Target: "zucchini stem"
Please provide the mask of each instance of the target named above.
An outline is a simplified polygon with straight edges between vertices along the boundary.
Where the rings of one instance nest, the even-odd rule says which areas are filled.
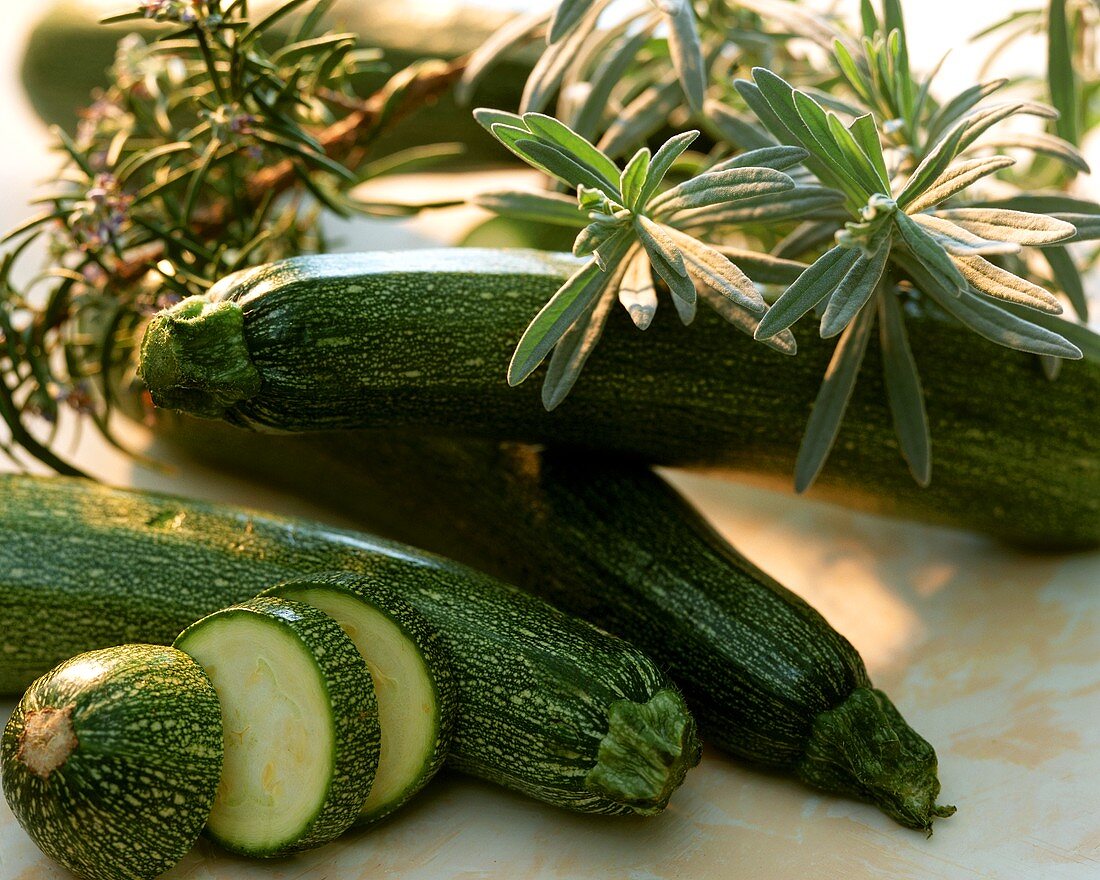
[[[160,312],[151,320],[142,343],[140,373],[157,406],[183,410],[203,418],[219,418],[232,406],[257,394],[261,386],[261,377],[251,360],[244,336],[244,318],[240,306],[233,301],[212,302],[200,295],[183,300],[168,310]]]
[[[587,787],[607,797],[630,806],[640,815],[652,815],[662,811],[688,771],[700,762],[701,748],[695,722],[678,691],[665,688],[657,692],[646,704],[621,699],[611,705],[608,712],[609,728],[599,747],[597,764],[586,776]]]
[[[72,722],[72,706],[63,709],[45,708],[28,712],[19,739],[17,759],[23,762],[29,771],[44,781],[56,770],[64,765],[79,745]]]
[[[859,687],[840,705],[817,716],[804,757],[796,772],[807,783],[832,792],[841,792],[873,803],[904,826],[931,833],[933,819],[950,817],[956,810],[955,806],[937,805],[936,799],[940,792],[935,750],[907,724],[886,694],[870,687]]]

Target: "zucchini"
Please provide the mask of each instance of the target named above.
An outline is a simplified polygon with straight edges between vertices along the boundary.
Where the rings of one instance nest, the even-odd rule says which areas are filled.
[[[334,620],[312,606],[276,597],[261,597],[208,615],[183,631],[174,643],[203,667],[220,699],[225,756],[221,782],[207,825],[207,833],[224,848],[237,853],[261,858],[287,855],[329,843],[353,824],[370,793],[379,759],[379,716],[370,671],[353,643]]]
[[[372,789],[354,824],[364,826],[383,819],[411,798],[436,774],[446,758],[456,715],[455,683],[445,645],[433,626],[391,586],[349,573],[342,572],[301,577],[269,589],[265,594],[310,604],[336,620],[356,646],[369,668],[377,697],[377,711],[381,734],[380,755]]]
[[[458,564],[376,538],[315,523],[149,493],[111,489],[78,479],[5,475],[0,484],[0,610],[6,623],[0,639],[0,693],[5,693],[78,651],[138,639],[169,642],[195,618],[248,598],[274,583],[313,571],[348,570],[391,585],[441,633],[453,665],[460,707],[450,751],[449,765],[561,807],[591,813],[648,815],[661,811],[700,755],[694,720],[664,672],[634,647],[507,585]]]
[[[93,651],[68,660],[33,683],[16,708],[5,728],[0,756],[5,797],[17,820],[42,851],[85,880],[150,880],[175,865],[193,845],[209,815],[219,783],[223,759],[221,717],[217,696],[205,674],[187,655],[168,647],[134,644]]]
[[[833,347],[811,328],[798,331],[799,356],[786,358],[734,332],[715,314],[704,310],[687,331],[667,313],[642,335],[618,309],[567,402],[549,415],[542,407],[537,379],[509,389],[505,369],[520,333],[577,263],[563,255],[469,249],[302,257],[237,273],[216,284],[207,298],[188,299],[151,320],[142,347],[142,374],[157,405],[256,429],[290,431],[360,428],[404,429],[525,442],[574,444],[670,465],[720,467],[788,484],[807,417]],[[1100,336],[1058,320],[1057,326],[1086,351],[1084,361],[1066,363],[1057,382],[1047,382],[1033,357],[983,341],[940,312],[914,310],[906,324],[924,386],[936,457],[936,474],[927,490],[913,484],[898,452],[880,371],[866,369],[857,384],[844,425],[814,494],[868,509],[969,528],[1021,543],[1063,549],[1100,543],[1100,405],[1083,405],[1100,399]]]
[[[666,668],[685,693],[708,742],[745,761],[794,776],[828,791],[872,802],[902,824],[922,829],[954,810],[935,803],[940,790],[935,750],[904,721],[886,695],[873,688],[859,653],[813,609],[734,550],[661,477],[637,463],[513,445],[418,436],[398,438],[350,432],[291,436],[258,435],[210,422],[161,416],[158,435],[200,459],[310,496],[383,533],[440,552],[515,583],[638,644]]]

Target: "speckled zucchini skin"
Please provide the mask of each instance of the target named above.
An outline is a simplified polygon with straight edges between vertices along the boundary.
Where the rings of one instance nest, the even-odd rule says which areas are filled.
[[[380,755],[380,732],[374,686],[367,666],[353,643],[334,620],[308,604],[273,596],[260,596],[215,612],[190,625],[176,638],[174,647],[187,653],[191,639],[212,624],[231,624],[234,619],[253,616],[290,633],[310,656],[331,709],[331,727],[333,739],[329,779],[324,799],[297,837],[278,847],[259,850],[208,831],[223,848],[245,855],[264,858],[284,856],[320,846],[336,838],[355,822],[372,786]]]
[[[629,455],[652,463],[734,470],[789,487],[799,441],[833,347],[807,322],[797,330],[799,354],[788,358],[743,336],[706,308],[687,329],[664,307],[650,329],[641,334],[618,309],[567,402],[549,414],[538,399],[541,374],[513,389],[504,380],[509,359],[522,330],[577,263],[565,257],[536,252],[468,249],[303,257],[238,273],[217,284],[210,295],[241,318],[237,348],[216,352],[217,368],[187,341],[203,338],[195,320],[154,321],[146,337],[143,370],[158,404],[260,430],[402,429],[525,442],[571,444]],[[911,479],[898,451],[883,385],[877,343],[873,342],[837,443],[813,494],[868,509],[978,530],[1024,544],[1066,549],[1100,543],[1100,358],[1094,334],[1083,361],[1066,363],[1056,383],[1045,380],[1035,358],[987,342],[942,314],[912,309],[906,321],[925,390],[935,459],[932,485],[922,490]]]
[[[21,700],[4,730],[1,759],[5,795],[15,817],[43,852],[86,880],[150,880],[176,864],[193,845],[208,817],[220,779],[223,754],[221,716],[217,695],[202,670],[185,654],[168,647],[134,644],[94,651],[70,659],[35,682]],[[58,724],[51,732],[54,744],[71,735],[72,752],[63,763],[50,771],[27,761],[25,743],[35,721],[52,715]]]
[[[331,590],[349,595],[379,611],[398,627],[415,647],[431,679],[436,707],[431,738],[435,747],[424,758],[419,775],[410,781],[403,791],[386,805],[385,809],[363,810],[354,823],[356,827],[364,827],[384,819],[419,792],[441,768],[447,757],[458,712],[457,682],[453,670],[453,664],[445,640],[436,628],[402,596],[400,586],[346,572],[329,572],[294,579],[267,589],[264,594],[308,602],[309,592],[316,589]]]
[[[218,423],[177,417],[162,419],[159,435],[197,458],[320,500],[375,531],[445,554],[546,597],[555,604],[633,641],[657,660],[684,690],[706,740],[745,761],[795,776],[817,787],[873,802],[903,824],[925,829],[949,811],[935,806],[940,787],[935,750],[905,722],[886,695],[873,689],[860,654],[820,614],[738,553],[663,480],[646,467],[609,456],[538,450],[525,446],[424,436],[399,438],[359,432],[272,436],[242,431]],[[845,714],[858,716],[864,726],[854,730]]]
[[[637,649],[516,589],[467,568],[404,546],[306,521],[281,518],[159,495],[110,489],[78,479],[0,476],[0,611],[7,622],[0,636],[0,693],[10,693],[63,658],[85,649],[139,639],[168,643],[193,620],[296,575],[330,570],[349,570],[392,586],[442,633],[457,677],[460,710],[451,747],[450,765],[562,807],[593,813],[648,814],[660,811],[700,754],[694,721],[664,672]]]

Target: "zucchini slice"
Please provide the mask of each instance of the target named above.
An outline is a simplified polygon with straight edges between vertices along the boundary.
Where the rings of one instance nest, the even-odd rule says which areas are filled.
[[[85,653],[65,662],[32,684],[6,725],[0,755],[5,796],[16,819],[43,852],[86,880],[150,880],[175,865],[192,846],[207,820],[218,788],[222,765],[222,721],[217,694],[200,667],[186,654],[165,646],[125,645]]]
[[[319,846],[337,837],[353,823],[370,791],[378,763],[380,734],[375,696],[369,671],[354,644],[330,617],[308,605],[274,597],[260,597],[211,614],[184,630],[175,643],[204,667],[220,699],[225,743],[224,769],[208,824],[209,835],[230,851],[257,857],[275,857]]]
[[[362,826],[382,820],[412,797],[433,777],[445,760],[454,724],[456,706],[455,682],[444,644],[428,621],[393,590],[372,579],[341,572],[299,578],[272,588],[264,594],[307,603],[333,618],[355,644],[370,670],[376,693],[381,734],[380,755],[373,785],[355,825]]]
[[[700,756],[695,720],[665,671],[635,647],[485,574],[400,544],[314,522],[151,493],[111,489],[85,480],[0,475],[0,607],[6,614],[0,645],[0,691],[50,669],[58,657],[135,638],[170,641],[195,618],[249,598],[276,583],[313,572],[352,571],[393,588],[435,627],[448,650],[456,683],[459,710],[448,758],[449,766],[567,809],[588,813],[650,815],[660,812]]]

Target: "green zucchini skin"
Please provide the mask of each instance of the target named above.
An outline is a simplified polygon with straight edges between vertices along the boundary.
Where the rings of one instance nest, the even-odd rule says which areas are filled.
[[[47,479],[9,475],[0,477],[0,609],[6,623],[0,655],[0,693],[8,693],[73,652],[139,638],[167,642],[197,617],[251,597],[272,584],[307,573],[345,569],[391,585],[443,635],[455,671],[460,709],[451,746],[450,766],[565,808],[592,813],[649,815],[660,811],[700,756],[694,720],[664,672],[636,648],[527,594],[468,568],[405,546],[303,520],[287,519],[150,493],[110,489],[79,479]]]
[[[543,595],[558,606],[625,637],[654,657],[682,688],[708,742],[745,761],[795,776],[822,789],[872,802],[905,826],[924,829],[953,809],[935,804],[940,790],[935,750],[904,721],[886,695],[873,688],[859,653],[811,607],[738,553],[682,498],[648,467],[619,459],[511,445],[433,437],[395,437],[353,432],[307,435],[259,435],[211,422],[168,416],[160,418],[159,436],[200,460],[243,472],[330,505],[374,530],[439,552]]]
[[[797,448],[834,344],[817,338],[815,328],[798,329],[799,355],[784,357],[738,333],[707,309],[685,330],[666,309],[643,335],[617,310],[568,401],[548,414],[538,397],[541,374],[513,389],[505,383],[506,366],[522,330],[577,263],[568,257],[539,252],[462,249],[300,257],[224,278],[210,293],[211,302],[190,299],[153,319],[143,342],[142,373],[156,404],[260,430],[406,429],[519,442],[569,444],[622,454],[659,464],[728,469],[789,486]],[[1045,380],[1034,358],[987,342],[940,313],[911,311],[906,321],[925,391],[936,461],[932,485],[923,490],[912,481],[899,454],[874,341],[838,440],[813,493],[858,507],[982,531],[1011,541],[1052,548],[1086,547],[1100,543],[1100,359],[1097,336],[1079,328],[1074,332],[1090,340],[1084,361],[1066,363],[1056,383]]]
[[[283,840],[262,844],[235,839],[218,832],[214,819],[224,796],[231,800],[233,793],[226,790],[227,773],[224,777],[207,831],[221,847],[240,854],[261,858],[280,857],[318,847],[335,839],[355,822],[372,786],[380,755],[380,732],[377,705],[371,675],[360,653],[336,622],[312,606],[273,596],[260,596],[213,613],[188,626],[176,639],[173,647],[191,654],[201,665],[204,660],[192,653],[197,640],[212,627],[219,627],[226,638],[243,639],[232,631],[236,622],[251,619],[288,634],[309,657],[329,712],[332,747],[323,799],[301,827],[289,833]],[[230,754],[229,738],[235,735],[223,714],[226,756]],[[280,737],[281,731],[261,731],[258,736]],[[263,644],[254,644],[256,656],[263,657]],[[240,688],[239,680],[226,683]],[[215,653],[214,662],[220,662],[221,654]],[[282,792],[292,798],[297,792]]]
[[[169,647],[135,644],[98,650],[73,657],[34,682],[20,701],[4,732],[0,758],[5,796],[19,823],[45,853],[85,880],[150,880],[175,865],[193,845],[209,815],[220,779],[223,753],[219,700],[204,672],[186,655]]]
[[[366,803],[354,823],[356,827],[365,827],[376,823],[387,817],[418,793],[437,773],[447,758],[458,712],[457,683],[452,669],[453,663],[443,638],[424,616],[403,598],[399,586],[345,572],[333,572],[301,577],[270,588],[262,594],[309,602],[316,591],[330,591],[352,597],[385,615],[405,636],[414,647],[430,679],[436,710],[433,716],[430,737],[432,748],[422,761],[419,774],[386,803],[373,806]]]

